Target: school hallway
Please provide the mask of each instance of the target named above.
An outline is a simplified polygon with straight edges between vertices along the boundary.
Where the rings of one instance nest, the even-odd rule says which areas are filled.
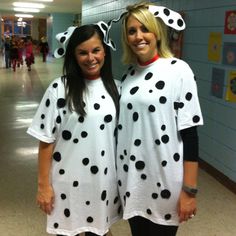
[[[1,139],[0,152],[0,236],[44,236],[48,235],[45,230],[46,222],[45,215],[38,208],[36,204],[35,199],[37,184],[37,155],[38,141],[25,133],[30,123],[45,90],[50,82],[61,75],[62,69],[62,61],[51,58],[48,58],[47,62],[43,63],[41,57],[36,57],[36,61],[29,72],[25,64],[14,72],[10,69],[5,69],[1,54],[0,61],[0,135]],[[197,215],[187,223],[181,225],[177,235],[180,236],[236,236],[236,195],[230,191],[203,170],[200,170],[199,179],[198,210]],[[112,226],[111,230],[112,236],[131,236],[127,222],[121,221]]]

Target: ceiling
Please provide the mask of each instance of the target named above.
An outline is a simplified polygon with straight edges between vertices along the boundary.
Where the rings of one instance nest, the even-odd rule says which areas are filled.
[[[52,2],[46,2],[42,0],[0,0],[0,15],[1,17],[12,16],[17,13],[20,14],[24,12],[14,12],[12,3],[15,2],[26,2],[37,3],[41,3],[45,5],[45,8],[41,9],[39,13],[26,13],[29,14],[34,15],[35,18],[39,18],[48,16],[49,13],[80,13],[81,11],[81,1],[83,0],[55,0]]]

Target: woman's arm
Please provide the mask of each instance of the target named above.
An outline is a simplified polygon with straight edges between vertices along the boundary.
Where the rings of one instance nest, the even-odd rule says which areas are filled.
[[[198,142],[197,127],[191,127],[192,128],[190,128],[180,131],[183,142],[184,152],[183,175],[184,173],[183,180],[183,188],[180,195],[178,210],[179,215],[180,219],[180,222],[186,221],[196,214],[197,209],[196,198],[196,194],[192,193],[191,194],[191,190],[197,189],[198,166],[198,161],[199,157],[198,150]]]
[[[42,210],[47,214],[50,214],[53,209],[54,199],[54,192],[51,183],[50,178],[50,174],[52,158],[53,151],[54,147],[54,143],[49,143],[41,142],[41,140],[39,144],[38,165],[38,186],[37,199],[37,203],[41,209]]]

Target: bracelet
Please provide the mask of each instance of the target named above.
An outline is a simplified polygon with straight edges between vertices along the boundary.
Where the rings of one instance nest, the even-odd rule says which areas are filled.
[[[197,194],[198,190],[197,188],[192,187],[185,185],[183,185],[182,188],[183,192],[184,190],[185,192],[190,194],[194,196]]]

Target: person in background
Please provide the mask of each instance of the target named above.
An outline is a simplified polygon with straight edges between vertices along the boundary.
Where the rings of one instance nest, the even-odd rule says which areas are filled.
[[[18,49],[17,38],[14,36],[13,35],[10,43],[10,63],[12,68],[15,73],[16,69],[16,68],[18,60]]]
[[[25,47],[25,58],[26,64],[28,68],[28,71],[31,71],[31,65],[35,63],[34,59],[33,46],[32,40],[31,36],[27,36],[26,38]]]
[[[108,231],[110,226],[120,218],[121,208],[119,201],[116,173],[115,158],[115,131],[117,123],[118,105],[118,89],[112,74],[110,48],[104,40],[105,36],[102,30],[103,23],[98,24],[86,25],[79,27],[70,27],[67,31],[57,35],[58,42],[65,42],[54,54],[57,59],[64,55],[63,76],[53,81],[49,86],[42,100],[31,125],[27,132],[39,140],[38,185],[37,202],[39,206],[47,215],[47,232],[51,234],[74,236],[84,232],[86,236],[99,235],[105,235]]]
[[[42,54],[42,61],[45,62],[46,62],[47,55],[49,51],[49,46],[47,40],[45,36],[44,35],[41,39],[41,41],[39,45],[41,56]]]
[[[10,37],[6,37],[4,42],[3,44],[4,56],[5,60],[5,64],[6,68],[10,68],[11,66],[10,51],[11,44],[10,39]]]
[[[184,29],[185,23],[179,14],[165,7],[157,6],[145,2],[127,7],[127,12],[123,14],[122,42],[124,51],[123,58],[124,63],[130,65],[122,78],[120,101],[120,111],[118,127],[117,165],[119,190],[124,212],[123,218],[128,219],[133,236],[139,236],[176,235],[179,223],[187,221],[196,215],[197,209],[196,197],[197,189],[198,161],[198,143],[197,126],[204,124],[198,98],[195,76],[187,63],[182,60],[174,58],[168,46],[167,26],[180,30]]]

